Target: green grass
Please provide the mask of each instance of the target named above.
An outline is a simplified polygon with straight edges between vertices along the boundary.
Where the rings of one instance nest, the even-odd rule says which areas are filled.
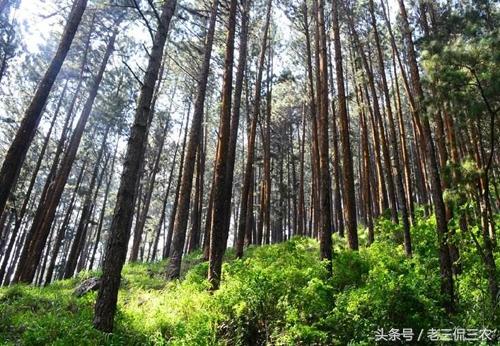
[[[208,265],[202,261],[200,252],[189,255],[183,263],[182,280],[167,282],[163,279],[165,262],[125,265],[114,334],[106,334],[96,331],[91,325],[95,291],[77,299],[72,293],[80,281],[99,273],[82,273],[77,278],[61,281],[44,288],[21,285],[0,289],[0,343],[10,345],[257,345],[265,344],[282,345],[344,345],[350,342],[359,345],[371,345],[376,328],[467,328],[496,327],[495,315],[488,303],[487,288],[482,265],[472,247],[463,253],[464,274],[459,277],[459,312],[451,318],[447,317],[440,305],[439,278],[434,220],[421,218],[412,230],[415,254],[412,259],[405,258],[402,246],[397,242],[399,229],[382,221],[377,222],[376,241],[371,247],[355,252],[346,249],[345,241],[334,234],[334,276],[328,279],[324,264],[318,259],[319,245],[314,239],[296,238],[281,244],[249,248],[243,259],[235,259],[233,251],[228,251],[224,265],[221,289],[213,293],[209,293],[206,278]]]

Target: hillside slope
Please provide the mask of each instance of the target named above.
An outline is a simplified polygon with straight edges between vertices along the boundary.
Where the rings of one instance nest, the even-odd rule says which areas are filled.
[[[165,262],[127,265],[124,269],[115,334],[106,335],[96,331],[91,324],[95,291],[80,298],[74,296],[73,291],[80,281],[99,273],[82,273],[77,278],[61,281],[44,288],[18,285],[0,290],[0,340],[2,344],[53,345],[148,345],[251,345],[272,344],[281,345],[364,344],[373,344],[377,328],[384,328],[385,334],[391,329],[411,328],[416,335],[423,329],[424,333],[420,344],[431,343],[426,337],[430,328],[495,328],[494,311],[484,309],[488,300],[485,280],[481,275],[481,264],[476,253],[462,253],[462,264],[469,275],[460,279],[460,311],[450,320],[440,307],[439,282],[439,267],[437,261],[433,218],[420,221],[412,230],[415,241],[415,256],[408,260],[398,242],[400,230],[389,222],[380,221],[377,226],[377,241],[370,247],[354,252],[345,249],[343,240],[335,236],[334,275],[330,280],[318,258],[319,249],[315,239],[295,238],[282,244],[250,248],[242,260],[235,260],[232,251],[228,253],[223,272],[223,284],[216,293],[207,292],[206,272],[208,264],[202,263],[200,252],[187,257],[185,264],[185,275],[181,281],[166,283],[163,278]]]

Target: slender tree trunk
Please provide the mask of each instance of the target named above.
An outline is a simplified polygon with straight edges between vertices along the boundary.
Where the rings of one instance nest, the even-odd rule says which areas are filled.
[[[225,229],[229,211],[225,209],[225,198],[232,198],[229,196],[225,196],[227,180],[228,153],[229,147],[231,119],[231,110],[232,82],[234,59],[234,46],[236,27],[237,0],[230,0],[229,7],[229,15],[227,23],[227,31],[222,92],[221,111],[216,158],[215,163],[214,192],[210,245],[208,278],[212,290],[218,289],[220,282],[222,263],[222,259],[227,245],[228,229]]]
[[[224,209],[226,213],[226,217],[224,229],[228,230],[230,221],[231,198],[233,190],[234,171],[238,130],[239,130],[240,114],[241,100],[247,60],[247,51],[249,12],[251,0],[241,0],[241,31],[239,41],[239,50],[238,65],[235,80],[234,100],[233,100],[231,113],[230,136],[228,147],[228,153],[226,177],[225,188],[225,195],[229,197],[225,199]],[[235,228],[235,248],[243,250],[244,243],[244,229],[240,231],[238,227]],[[235,219],[236,227],[238,224]],[[243,201],[243,197],[240,199]]]
[[[324,0],[318,0],[316,12],[317,37],[317,53],[319,56],[319,64],[317,68],[317,72],[319,77],[318,93],[319,117],[318,125],[319,131],[319,150],[320,172],[320,202],[321,212],[320,247],[321,259],[328,261],[327,269],[330,275],[332,274],[332,224],[330,186],[329,157],[328,130],[328,110],[329,106],[328,93],[328,69],[326,43],[326,37],[324,19]]]
[[[63,278],[67,279],[73,276],[77,263],[78,258],[83,248],[87,232],[89,220],[92,212],[93,204],[93,198],[92,200],[93,192],[98,177],[100,164],[106,146],[107,136],[109,132],[111,125],[109,124],[106,129],[98,152],[90,182],[83,204],[80,220],[76,231],[72,245],[69,252],[65,266]]]
[[[472,134],[473,144],[476,148],[476,160],[478,168],[482,170],[482,174],[478,178],[478,185],[479,189],[477,198],[477,202],[481,227],[481,233],[483,242],[482,247],[476,244],[484,262],[487,274],[488,285],[492,306],[496,305],[498,298],[498,291],[499,291],[497,275],[497,269],[493,250],[495,245],[494,240],[491,233],[490,226],[492,222],[491,208],[489,194],[489,179],[488,172],[490,167],[485,162],[485,154],[482,145],[482,141],[480,138],[479,126],[477,123],[473,125]],[[471,233],[475,231],[471,230]]]
[[[107,203],[114,173],[115,162],[118,149],[118,138],[117,140],[113,154],[111,165],[109,172],[109,176],[107,181],[105,190],[104,197],[100,213],[99,220],[96,233],[95,241],[93,247],[92,254],[90,258],[90,262],[88,268],[90,270],[92,270],[96,257],[97,250],[100,240],[102,232],[105,214],[106,212]]]
[[[262,142],[264,155],[263,159],[263,202],[261,206],[263,220],[263,225],[264,229],[263,233],[264,237],[264,244],[270,244],[271,226],[271,178],[271,127],[272,97],[272,71],[273,67],[272,56],[272,49],[271,42],[269,42],[268,57],[267,82],[266,85],[267,90],[266,97],[266,113],[264,119],[265,126],[262,130]]]
[[[52,228],[48,238],[48,240],[47,244],[45,248],[45,251],[42,257],[43,259],[41,266],[38,267],[38,271],[34,281],[33,282],[37,284],[35,285],[41,286],[43,282],[44,275],[49,255],[51,244],[51,240],[53,237],[54,232],[56,228],[55,226],[54,228]]]
[[[452,271],[452,265],[448,248],[448,231],[445,207],[442,194],[440,177],[431,130],[424,103],[424,95],[420,79],[418,66],[406,10],[403,0],[398,0],[403,27],[403,33],[408,49],[408,60],[410,67],[410,72],[413,88],[416,94],[416,115],[421,118],[423,135],[426,144],[425,149],[428,169],[431,182],[431,191],[433,199],[436,218],[439,247],[441,282],[441,289],[444,296],[444,307],[448,313],[454,312],[454,285]]]
[[[342,209],[341,182],[340,160],[338,140],[338,128],[337,121],[334,97],[332,96],[331,104],[332,118],[332,136],[333,158],[334,189],[333,194],[334,213],[333,214],[335,230],[339,232],[339,236],[344,237],[344,221]],[[333,76],[333,68],[332,59],[329,60],[329,82],[332,88],[334,87]],[[329,50],[330,56],[333,56],[331,49],[331,44],[329,44]]]
[[[155,234],[155,238],[151,257],[151,261],[155,261],[156,257],[156,253],[158,249],[160,234],[165,217],[166,209],[168,204],[168,200],[170,195],[170,191],[173,178],[173,173],[175,170],[177,156],[179,149],[179,145],[181,138],[183,130],[183,122],[182,120],[181,125],[179,132],[178,139],[176,143],[173,157],[168,179],[167,188],[163,199],[162,206],[162,210],[160,214],[160,218],[157,224]],[[165,233],[163,238],[167,238],[166,230],[164,226]]]
[[[168,0],[163,3],[157,30],[154,36],[153,45],[150,52],[148,64],[138,100],[135,117],[128,142],[113,219],[109,232],[110,236],[107,245],[103,266],[103,273],[101,279],[101,283],[96,302],[93,324],[96,329],[106,332],[111,332],[113,328],[113,319],[116,308],[118,291],[120,284],[121,271],[126,258],[127,248],[133,216],[133,209],[135,198],[135,190],[139,176],[140,167],[143,160],[148,135],[147,130],[151,115],[151,106],[156,82],[158,78],[162,60],[163,52],[166,41],[170,23],[175,11],[176,0]]]
[[[428,203],[427,188],[424,181],[425,169],[423,168],[421,151],[420,147],[425,148],[425,142],[422,136],[422,127],[416,113],[416,107],[414,95],[410,89],[410,84],[402,61],[399,52],[392,29],[391,23],[386,10],[386,6],[384,4],[384,0],[381,0],[381,6],[388,31],[390,35],[390,40],[392,48],[393,54],[396,58],[400,69],[404,87],[409,103],[412,116],[412,121],[415,141],[419,144],[416,147],[416,157],[415,162],[416,170],[415,168],[416,181],[421,203]]]
[[[257,121],[259,116],[260,110],[262,79],[266,51],[272,1],[268,0],[266,19],[263,30],[263,35],[261,43],[254,94],[254,102],[251,122],[248,140],[246,164],[244,172],[238,228],[238,237],[236,249],[236,257],[241,258],[243,254],[244,239],[249,238],[250,230],[248,229],[249,219],[253,211],[253,204],[250,210],[250,198],[253,202],[253,193],[251,193],[253,177],[253,169],[255,150],[255,144],[257,128]]]
[[[201,135],[205,100],[208,77],[210,69],[210,62],[216,23],[217,11],[219,3],[218,0],[213,0],[210,17],[210,22],[206,37],[204,57],[198,81],[196,101],[186,153],[186,158],[180,185],[180,191],[178,201],[178,206],[176,211],[173,232],[172,250],[170,254],[170,260],[166,270],[166,275],[167,279],[179,278],[183,250],[185,243],[191,197],[192,184],[196,159],[196,153],[197,149],[201,144]]]
[[[377,137],[379,137],[382,151],[385,175],[385,179],[391,216],[392,221],[396,223],[398,222],[397,206],[395,190],[391,165],[391,160],[387,143],[387,139],[385,133],[383,121],[379,104],[374,78],[372,70],[369,65],[368,61],[354,26],[353,20],[351,15],[349,15],[349,21],[354,40],[357,46],[360,57],[364,67],[372,97],[373,112],[375,123],[374,127],[377,127],[378,133]]]
[[[370,189],[371,191],[371,185],[370,174],[371,170],[370,163],[369,142],[368,141],[368,130],[366,118],[366,113],[364,109],[360,107],[361,108],[360,115],[361,128],[362,132],[361,136],[362,158],[362,174],[361,178],[363,181],[363,197],[365,205],[366,224],[368,228],[368,245],[372,244],[374,240],[374,230],[372,208],[372,203]],[[361,95],[361,87],[359,91]]]
[[[46,284],[49,284],[52,280],[54,270],[58,254],[66,233],[66,229],[70,221],[71,216],[74,209],[75,202],[85,170],[87,163],[87,159],[83,163],[77,178],[70,202],[69,203],[63,220],[60,226],[55,238],[54,243],[51,254],[51,259],[48,266],[45,281]]]
[[[299,141],[300,149],[299,172],[299,187],[298,206],[297,227],[296,234],[302,236],[306,234],[305,230],[307,222],[306,220],[305,199],[305,171],[304,167],[305,161],[305,130],[306,116],[305,103],[303,106],[302,129],[301,141]]]
[[[370,11],[372,27],[374,34],[378,58],[379,68],[379,72],[382,78],[382,86],[387,108],[387,115],[389,123],[389,138],[391,143],[393,163],[391,176],[393,176],[396,182],[396,190],[402,217],[404,237],[404,242],[405,252],[407,256],[411,257],[412,253],[411,237],[410,232],[410,225],[407,205],[406,204],[405,193],[403,183],[403,179],[400,167],[399,147],[397,142],[397,138],[388,85],[385,72],[385,66],[376,21],[373,0],[369,0]],[[388,179],[392,182],[394,180]]]
[[[256,245],[262,245],[264,237],[264,220],[265,202],[266,204],[265,195],[265,181],[263,178],[263,167],[259,170],[259,174],[260,173],[258,177],[260,180],[258,199],[259,199],[259,214],[258,221],[256,227]]]
[[[44,159],[45,155],[50,139],[55,122],[58,117],[60,110],[62,102],[66,94],[68,83],[68,81],[66,81],[56,106],[48,132],[45,138],[39,155],[31,177],[29,185],[18,216],[15,224],[13,233],[17,233],[26,213],[28,204],[40,169],[42,163]],[[0,234],[2,233],[0,228]]]
[[[320,170],[319,153],[319,142],[317,113],[318,113],[314,84],[314,77],[312,63],[312,56],[311,41],[309,29],[307,2],[305,0],[303,7],[304,25],[304,29],[306,44],[306,59],[308,82],[311,119],[312,144],[311,146],[312,186],[311,199],[312,197],[311,220],[313,226],[311,229],[311,234],[317,231],[319,227],[319,211],[320,207],[319,188],[319,174]]]
[[[92,211],[90,220],[92,220],[87,227],[90,227],[95,224],[95,220],[97,209],[97,203],[98,195],[101,190],[102,183],[105,175],[106,175],[109,161],[110,161],[111,153],[107,153],[104,165],[99,176],[92,203]],[[98,230],[96,227],[95,232],[95,238],[91,232],[85,241],[85,245],[84,252],[80,256],[80,257],[76,271],[77,274],[84,269],[88,260],[90,260],[90,254],[93,247],[92,239],[98,238]]]
[[[295,159],[293,137],[293,126],[290,122],[290,140],[289,145],[290,151],[289,153],[290,157],[288,161],[287,169],[288,175],[288,184],[292,183],[293,193],[288,188],[287,192],[287,196],[288,204],[290,201],[290,194],[291,194],[293,213],[292,228],[288,227],[288,231],[290,236],[295,235],[297,231],[298,219],[298,202],[296,193],[297,183],[297,175]],[[290,161],[292,167],[291,178],[290,175]],[[300,146],[300,133],[297,135],[299,136],[298,141]],[[289,203],[288,205],[288,211],[291,211]],[[289,222],[290,220],[290,213],[289,216]],[[283,239],[287,240],[288,238]]]
[[[134,234],[133,244],[130,255],[129,261],[133,262],[137,261],[138,251],[139,253],[139,247],[143,231],[146,221],[149,210],[152,195],[160,162],[161,155],[163,151],[164,142],[168,131],[170,122],[166,119],[158,145],[148,186],[147,187],[144,201],[144,205],[141,211],[138,219],[135,225]],[[172,100],[175,95],[175,91],[172,97]]]
[[[395,60],[393,55],[392,57],[393,69],[394,75],[394,79],[390,82],[394,83],[394,96],[396,100],[395,104],[397,109],[398,119],[398,128],[400,136],[401,153],[401,157],[403,162],[405,183],[406,199],[408,207],[409,220],[412,225],[415,217],[414,212],[414,205],[412,189],[411,173],[410,160],[408,152],[407,140],[402,108],[399,86],[398,78],[396,72],[396,65]]]
[[[50,190],[45,213],[40,223],[33,224],[30,230],[29,242],[27,242],[20,259],[20,265],[16,274],[15,281],[30,283],[32,280],[37,266],[55,216],[55,213],[72,167],[83,133],[86,124],[92,110],[93,104],[108,61],[112,53],[117,32],[116,30],[109,40],[107,46],[101,65],[92,85],[88,97],[77,125],[74,131],[67,151],[61,162],[61,166],[56,175],[56,179],[54,184]]]
[[[209,258],[210,246],[211,219],[212,210],[213,206],[213,199],[214,183],[213,185],[214,178],[214,174],[212,174],[212,178],[211,181],[212,181],[210,193],[208,203],[206,216],[205,223],[205,229],[203,243],[203,260],[207,262]]]
[[[5,270],[8,263],[10,259],[10,254],[14,243],[16,239],[16,234],[12,233],[11,232],[11,236],[9,240],[7,249],[6,249],[0,270],[0,286],[2,286],[2,284],[5,274]],[[9,213],[9,217],[6,221],[5,230],[9,230],[12,223],[15,217],[15,213]],[[7,215],[6,213],[3,215]],[[13,265],[12,262],[11,265]]]
[[[165,242],[165,246],[163,250],[163,257],[164,259],[170,256],[174,225],[175,221],[176,214],[178,206],[179,196],[180,192],[184,166],[186,150],[186,146],[188,135],[188,127],[190,116],[190,105],[188,108],[184,136],[179,166],[179,172],[178,172],[176,189],[174,198],[174,202],[172,208],[169,219],[169,223],[168,232],[166,236]]]
[[[347,232],[349,245],[351,249],[358,250],[358,245],[356,211],[352,155],[350,146],[349,129],[349,121],[347,113],[347,108],[345,92],[342,59],[342,53],[340,39],[340,32],[338,16],[338,6],[339,0],[333,0],[332,14],[333,18],[334,45],[337,89],[339,104],[340,129],[342,148],[343,167],[344,197],[345,221]]]
[[[23,119],[12,143],[8,150],[0,171],[0,216],[3,212],[8,198],[14,186],[15,181],[25,160],[26,154],[29,148],[37,130],[45,104],[57,76],[66,57],[84,12],[87,4],[87,0],[75,0],[59,43],[56,53],[38,86],[34,96],[24,115]]]
[[[195,185],[194,200],[193,207],[191,211],[191,229],[189,235],[189,240],[187,250],[187,252],[191,252],[199,247],[199,245],[201,222],[199,210],[201,207],[200,203],[201,191],[202,177],[204,173],[202,169],[202,158],[204,149],[200,143],[197,153],[196,160],[196,170]],[[203,130],[200,135],[203,136]],[[200,141],[203,142],[203,139]]]
[[[0,283],[1,283],[5,274],[6,266],[15,242],[20,227],[26,213],[31,194],[33,190],[39,170],[44,159],[46,150],[48,146],[54,125],[59,113],[61,105],[67,89],[68,81],[66,81],[62,92],[53,115],[47,135],[45,137],[41,150],[34,168],[30,182],[19,213],[16,218],[13,229],[10,235],[10,239],[4,254],[4,260],[0,268]],[[2,234],[2,229],[0,229],[0,234]]]

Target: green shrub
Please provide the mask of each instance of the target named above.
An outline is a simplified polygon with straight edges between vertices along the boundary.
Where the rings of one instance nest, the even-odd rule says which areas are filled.
[[[211,294],[206,278],[208,267],[200,252],[188,255],[183,263],[182,278],[173,282],[164,282],[165,262],[125,265],[114,333],[105,335],[92,328],[92,320],[95,292],[78,299],[71,294],[74,288],[81,280],[99,273],[82,273],[76,278],[57,282],[44,288],[21,285],[0,289],[0,343],[28,345],[259,345],[343,345],[347,344],[372,345],[376,329],[405,328],[421,329],[462,327],[466,328],[499,327],[494,307],[489,306],[487,284],[481,259],[467,235],[458,233],[457,241],[460,246],[463,272],[457,277],[458,313],[448,318],[441,307],[438,253],[434,217],[423,218],[419,208],[417,221],[411,230],[414,253],[412,259],[405,257],[403,248],[397,236],[400,228],[385,220],[377,220],[376,243],[356,251],[347,250],[346,240],[334,235],[333,277],[328,277],[325,264],[319,260],[319,245],[314,239],[297,237],[280,244],[248,248],[243,259],[235,259],[231,250],[225,258],[221,288]],[[497,250],[495,259],[500,263]]]

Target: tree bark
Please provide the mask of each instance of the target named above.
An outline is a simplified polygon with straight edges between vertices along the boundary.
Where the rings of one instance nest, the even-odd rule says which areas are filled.
[[[245,171],[243,179],[243,183],[238,227],[238,237],[236,249],[236,257],[242,258],[245,237],[248,237],[249,229],[247,228],[249,223],[248,219],[254,208],[250,209],[249,200],[254,194],[250,191],[253,179],[253,167],[255,151],[255,143],[257,128],[257,122],[260,111],[262,80],[267,44],[267,38],[269,29],[270,15],[272,1],[268,0],[266,19],[263,29],[263,37],[261,42],[254,95],[254,101],[250,128],[247,147],[247,153]]]
[[[452,313],[455,309],[454,304],[454,285],[452,271],[452,265],[448,248],[448,231],[445,207],[442,194],[440,176],[431,130],[424,103],[424,95],[420,79],[419,71],[411,31],[405,6],[403,0],[398,0],[403,27],[403,35],[406,41],[411,80],[416,97],[415,110],[415,115],[420,118],[422,125],[423,136],[426,146],[425,145],[426,160],[430,178],[431,191],[433,199],[436,219],[439,248],[440,271],[441,277],[441,290],[444,296],[444,307],[448,313]]]
[[[160,214],[160,218],[157,224],[155,234],[155,238],[151,257],[151,261],[155,261],[156,257],[156,253],[158,249],[160,234],[165,217],[166,209],[168,204],[168,200],[170,195],[170,191],[173,178],[173,173],[175,170],[177,155],[179,150],[180,142],[183,130],[183,121],[181,127],[179,131],[178,140],[176,143],[168,180],[167,187],[163,200],[162,205],[162,210]],[[164,238],[167,239],[167,232],[164,227]]]
[[[111,125],[109,124],[106,129],[101,143],[99,149],[88,189],[87,189],[78,226],[74,236],[73,242],[69,252],[65,266],[63,278],[66,279],[72,277],[75,271],[78,258],[83,248],[87,232],[89,220],[92,212],[93,205],[92,196],[98,176],[100,163],[106,146],[107,137]]]
[[[90,258],[89,268],[87,269],[92,270],[93,266],[96,256],[97,250],[101,236],[104,220],[107,204],[108,199],[113,177],[116,158],[118,147],[118,138],[116,143],[112,158],[111,165],[109,172],[109,176],[107,181],[105,190],[104,197],[100,213],[98,225],[96,232],[96,237],[93,247],[92,254]]]
[[[374,230],[372,208],[372,201],[370,192],[371,188],[370,171],[371,173],[370,160],[369,146],[368,137],[368,130],[366,118],[366,111],[361,106],[360,117],[361,126],[362,134],[361,132],[362,162],[362,174],[361,178],[363,181],[363,199],[365,204],[366,225],[368,228],[368,245],[371,245],[374,241]],[[358,87],[360,96],[359,98],[362,99],[362,95],[361,88]]]
[[[45,212],[40,223],[33,224],[30,230],[29,242],[27,242],[20,259],[20,265],[16,274],[15,281],[25,282],[28,283],[32,281],[51,227],[55,217],[55,213],[71,170],[87,121],[89,117],[108,61],[113,51],[117,31],[115,31],[108,42],[102,63],[90,89],[89,94],[83,109],[79,120],[72,135],[68,149],[61,162],[60,168],[55,176],[57,177],[49,193]]]
[[[318,122],[317,118],[318,114],[317,103],[315,92],[312,59],[312,54],[311,41],[309,27],[307,1],[304,1],[303,9],[304,25],[304,30],[306,46],[306,59],[308,83],[310,107],[311,127],[311,135],[312,139],[311,146],[312,185],[311,192],[311,201],[312,205],[311,210],[311,223],[314,225],[310,228],[311,232],[311,236],[319,227],[319,211],[320,207],[319,188],[319,174],[320,170],[319,153],[319,147]]]
[[[266,86],[266,112],[263,121],[261,124],[262,135],[263,159],[262,190],[262,196],[261,211],[263,231],[263,244],[270,244],[271,228],[271,178],[271,127],[272,97],[272,71],[273,67],[272,56],[272,49],[271,42],[269,42],[268,57],[267,79]]]
[[[208,279],[212,290],[218,289],[220,282],[222,264],[222,260],[227,244],[228,231],[225,227],[229,211],[225,210],[225,198],[232,198],[229,196],[225,196],[227,176],[228,154],[230,136],[231,116],[232,81],[234,60],[234,46],[236,27],[237,0],[230,0],[229,9],[229,15],[226,28],[227,32],[222,93],[221,110],[216,158],[215,162],[214,193],[211,229]]]
[[[150,51],[148,64],[138,100],[134,121],[128,142],[113,219],[109,232],[110,236],[107,245],[103,266],[103,273],[101,279],[101,286],[98,293],[95,309],[93,324],[96,329],[106,332],[111,332],[113,328],[113,319],[116,308],[118,291],[120,283],[121,270],[126,258],[127,248],[133,216],[133,209],[135,198],[135,190],[139,176],[140,167],[143,160],[148,135],[147,130],[151,115],[151,106],[155,85],[158,78],[164,49],[171,20],[174,14],[177,0],[168,0],[163,3],[157,30],[154,37],[153,46]]]
[[[299,141],[300,149],[299,174],[299,187],[298,206],[297,227],[296,234],[300,236],[305,235],[307,222],[306,218],[305,201],[305,171],[304,167],[305,161],[305,128],[306,118],[305,103],[303,107],[302,127],[302,131],[301,140]]]
[[[317,0],[316,19],[317,32],[318,37],[316,42],[319,43],[316,48],[319,59],[319,63],[317,70],[319,84],[317,87],[318,91],[319,119],[318,123],[320,174],[320,206],[321,210],[320,247],[321,260],[328,260],[327,269],[330,275],[332,275],[332,224],[330,188],[331,182],[329,168],[328,117],[329,100],[328,99],[328,68],[326,44],[326,38],[324,18],[324,0]]]
[[[184,166],[186,150],[186,146],[188,135],[188,127],[190,116],[190,105],[188,108],[183,142],[182,149],[179,166],[179,170],[177,178],[177,182],[173,206],[169,218],[169,223],[168,232],[166,236],[164,249],[163,250],[163,259],[164,259],[170,256],[174,225],[175,221],[176,214],[178,206],[179,196],[180,192]]]
[[[146,221],[149,210],[152,195],[156,179],[156,175],[159,169],[160,160],[163,149],[165,138],[170,125],[169,119],[166,119],[158,145],[149,182],[147,187],[144,201],[144,205],[140,213],[139,218],[136,223],[134,230],[134,235],[133,244],[130,255],[129,261],[133,262],[137,261],[139,251],[139,247],[143,231]]]
[[[354,181],[352,157],[349,134],[349,121],[347,113],[347,108],[343,73],[342,54],[340,39],[340,32],[338,14],[338,6],[339,0],[333,0],[332,13],[334,41],[336,76],[339,105],[340,131],[342,147],[344,195],[345,222],[348,238],[349,248],[356,250],[358,249],[357,221],[354,186]]]
[[[410,223],[413,224],[415,216],[414,215],[414,203],[412,189],[411,173],[410,160],[408,151],[407,138],[403,115],[400,93],[399,86],[398,77],[396,71],[396,63],[393,54],[392,59],[394,78],[390,83],[394,83],[394,89],[393,93],[396,100],[395,102],[397,110],[396,110],[398,117],[398,128],[400,136],[401,153],[401,157],[403,162],[405,187],[409,218]]]
[[[397,142],[397,138],[388,85],[385,71],[385,67],[382,50],[379,37],[375,15],[373,0],[369,0],[370,11],[372,27],[374,34],[378,58],[379,68],[379,72],[382,78],[382,86],[387,108],[387,115],[389,123],[389,135],[392,151],[393,164],[391,176],[394,176],[396,183],[396,190],[402,217],[404,236],[404,242],[405,252],[408,257],[412,257],[412,250],[410,230],[410,224],[403,183],[403,179],[400,168],[401,167],[399,153],[400,150]]]
[[[193,207],[191,213],[191,229],[189,235],[189,240],[187,250],[188,254],[189,253],[200,247],[199,246],[201,223],[200,210],[202,207],[201,203],[203,199],[202,198],[202,186],[203,182],[204,168],[202,165],[202,156],[204,156],[204,149],[202,145],[203,141],[203,130],[201,133],[201,142],[197,152],[196,161],[196,174],[195,181],[194,200]]]
[[[210,17],[209,27],[207,31],[203,61],[198,80],[196,97],[192,122],[187,146],[186,157],[180,185],[180,189],[173,231],[173,235],[172,248],[170,254],[170,260],[166,269],[166,275],[167,279],[171,279],[178,278],[180,273],[181,261],[184,247],[191,199],[191,194],[194,171],[196,160],[196,152],[201,143],[200,138],[204,112],[204,107],[208,77],[210,70],[210,62],[214,37],[219,0],[213,0]]]
[[[70,221],[74,208],[75,202],[85,170],[87,163],[87,159],[85,159],[83,163],[77,178],[74,189],[63,220],[61,224],[54,240],[54,243],[51,254],[51,259],[48,266],[45,280],[45,284],[49,284],[52,280],[55,266],[58,254],[66,233],[66,229]]]
[[[38,86],[34,96],[24,115],[23,119],[12,143],[8,150],[0,171],[0,216],[3,212],[8,198],[14,186],[14,182],[18,176],[25,159],[28,150],[34,137],[40,121],[43,109],[56,78],[66,57],[84,12],[87,4],[87,0],[75,0],[59,43],[56,53]]]
[[[231,199],[233,191],[234,169],[235,163],[237,139],[239,128],[241,100],[245,75],[247,55],[249,16],[250,6],[251,0],[242,0],[240,4],[241,6],[241,29],[239,41],[239,50],[238,65],[235,80],[235,87],[231,113],[230,135],[228,147],[228,152],[225,187],[224,186],[226,196],[224,208],[226,218],[224,228],[227,232],[229,230],[231,203]],[[239,235],[239,230],[236,226],[235,231],[235,248],[242,251],[244,243],[244,233]],[[236,225],[239,224],[235,221]]]

